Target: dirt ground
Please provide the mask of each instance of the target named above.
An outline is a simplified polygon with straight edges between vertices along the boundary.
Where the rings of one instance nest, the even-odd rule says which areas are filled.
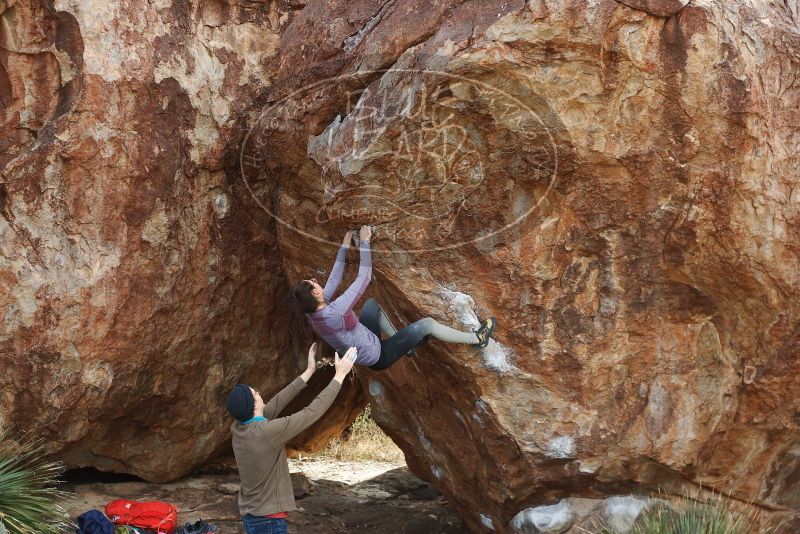
[[[465,530],[463,524],[441,495],[427,483],[412,475],[404,464],[368,461],[352,462],[318,458],[289,460],[298,509],[288,515],[290,532],[300,534],[353,533],[382,534],[462,534]],[[219,463],[203,472],[168,484],[158,485],[136,480],[108,476],[93,472],[70,473],[64,488],[75,493],[68,505],[68,514],[73,518],[92,508],[102,509],[109,501],[120,498],[140,500],[163,500],[179,507],[181,524],[201,519],[217,524],[221,534],[235,534],[240,532],[237,506],[238,476],[229,461]]]

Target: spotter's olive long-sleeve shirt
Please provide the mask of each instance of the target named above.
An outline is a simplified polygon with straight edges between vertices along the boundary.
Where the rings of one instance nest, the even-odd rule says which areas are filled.
[[[290,416],[274,419],[307,384],[299,376],[265,404],[264,412],[265,420],[255,420],[246,424],[236,421],[231,425],[233,447],[241,483],[238,502],[241,515],[263,516],[296,509],[285,448],[286,443],[320,418],[331,405],[342,387],[335,379],[305,408]]]

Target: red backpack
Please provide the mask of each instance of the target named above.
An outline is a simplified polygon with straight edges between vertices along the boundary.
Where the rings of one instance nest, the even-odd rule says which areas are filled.
[[[131,500],[120,499],[110,502],[105,508],[105,514],[111,519],[114,524],[134,526],[156,530],[160,534],[172,534],[177,524],[177,508],[170,504],[156,501],[150,502],[139,502]]]

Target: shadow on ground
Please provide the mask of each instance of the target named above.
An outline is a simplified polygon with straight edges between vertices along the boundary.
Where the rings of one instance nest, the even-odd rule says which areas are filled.
[[[315,477],[318,470],[312,466],[305,470],[301,461],[296,468],[308,472],[311,478],[300,472],[291,473],[298,510],[289,514],[290,532],[300,534],[342,533],[399,534],[459,534],[465,531],[463,523],[441,495],[432,486],[411,474],[406,467],[388,466],[388,470],[368,479],[352,483]],[[126,477],[120,478],[85,471],[70,474],[63,488],[75,494],[68,504],[68,514],[74,519],[83,512],[93,508],[102,509],[108,501],[120,498],[140,500],[160,500],[172,503],[180,509],[180,524],[201,519],[218,524],[220,534],[235,534],[240,532],[237,507],[238,475],[231,469],[217,470],[187,477],[173,483],[158,485]],[[349,462],[345,468],[352,474],[354,465]],[[380,471],[373,463],[369,472]],[[337,469],[334,461],[328,470]]]

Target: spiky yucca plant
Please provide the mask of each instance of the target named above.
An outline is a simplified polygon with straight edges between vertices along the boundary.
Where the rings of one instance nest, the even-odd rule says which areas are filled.
[[[10,534],[46,534],[62,532],[70,526],[61,504],[68,494],[56,488],[59,476],[63,471],[62,463],[46,459],[44,441],[29,439],[25,436],[13,437],[6,431],[0,431],[0,522]]]
[[[775,528],[769,527],[758,528],[758,517],[756,512],[745,514],[735,511],[731,505],[718,502],[705,503],[685,497],[672,501],[671,505],[661,504],[654,504],[641,514],[627,534],[752,534],[759,531],[763,534],[774,532]],[[598,534],[617,534],[610,529],[605,527],[600,530]]]
[[[735,512],[727,507],[719,504],[706,504],[689,501],[675,508],[656,506],[649,510],[644,512],[640,519],[631,531],[631,534],[749,534],[753,532],[751,518]]]

